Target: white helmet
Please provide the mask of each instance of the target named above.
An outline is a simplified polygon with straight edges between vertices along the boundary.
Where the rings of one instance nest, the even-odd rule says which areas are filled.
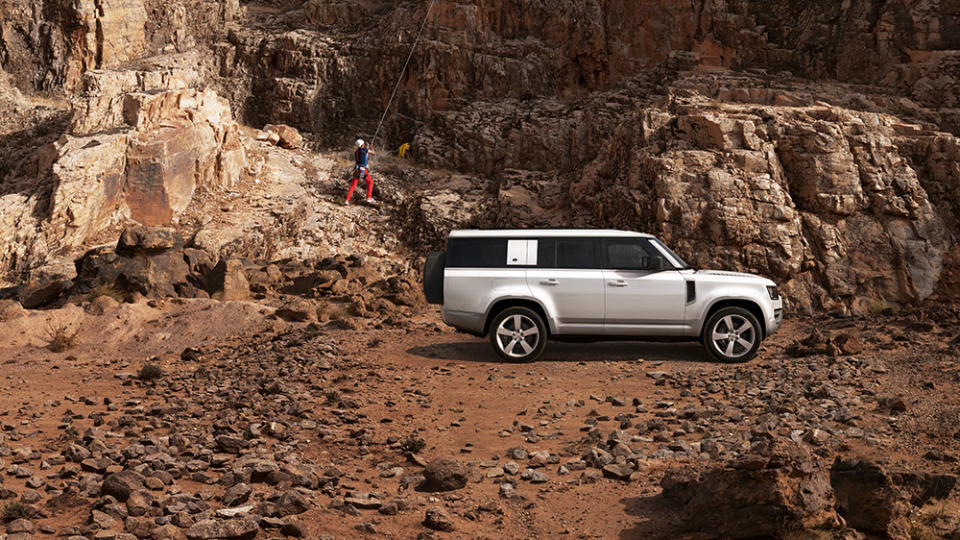
[[[358,139],[355,141],[357,147],[360,147],[364,145],[364,141],[362,139]]]

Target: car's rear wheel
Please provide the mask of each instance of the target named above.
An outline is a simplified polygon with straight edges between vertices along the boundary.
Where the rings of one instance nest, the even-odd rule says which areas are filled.
[[[534,360],[545,350],[547,335],[546,326],[540,315],[531,309],[517,306],[505,309],[496,316],[491,323],[489,337],[491,345],[500,357],[511,362],[529,362]]]
[[[762,338],[760,323],[750,311],[740,307],[725,307],[712,314],[704,328],[702,339],[704,345],[710,355],[718,361],[731,363],[748,361],[755,356],[759,348]]]
[[[444,276],[445,252],[434,251],[428,254],[424,263],[422,280],[424,296],[428,303],[440,305],[444,304]]]

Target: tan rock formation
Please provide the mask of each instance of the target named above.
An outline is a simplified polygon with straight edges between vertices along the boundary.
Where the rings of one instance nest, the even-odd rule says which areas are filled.
[[[0,274],[31,265],[51,252],[66,252],[79,247],[116,222],[130,220],[147,225],[171,224],[190,203],[198,187],[210,191],[236,186],[246,160],[237,125],[233,120],[229,104],[212,91],[187,88],[197,75],[187,70],[156,72],[88,71],[84,96],[76,102],[70,132],[40,150],[19,173],[35,179],[25,193],[5,194],[0,205],[0,217],[17,235],[0,254]]]
[[[189,204],[197,188],[218,189],[235,185],[244,165],[244,154],[237,125],[232,119],[229,105],[211,90],[175,89],[155,93],[135,92],[117,96],[91,95],[86,99],[96,105],[79,107],[72,125],[80,127],[81,137],[66,136],[54,145],[56,156],[52,168],[57,185],[53,199],[49,237],[51,242],[74,246],[82,242],[108,219],[126,217],[146,225],[170,224]],[[120,104],[124,123],[119,132],[88,133],[95,126],[101,129],[113,127],[101,120],[115,121]],[[184,78],[173,77],[176,85]],[[104,115],[104,104],[109,104]]]
[[[0,6],[0,60],[7,71],[15,75],[21,88],[74,91],[81,86],[83,77],[88,70],[113,68],[156,54],[188,51],[202,43],[218,39],[225,23],[236,19],[241,12],[238,0],[81,0],[51,4],[36,0],[4,0]]]
[[[121,128],[127,124],[125,117],[125,106],[128,101],[138,101],[130,98],[130,94],[142,94],[184,89],[196,86],[199,78],[195,70],[183,68],[169,68],[156,70],[134,70],[130,69],[90,70],[83,75],[83,90],[73,104],[75,112],[71,121],[70,131],[75,135],[80,136]]]
[[[72,14],[77,24],[68,35],[68,39],[79,45],[69,61],[66,76],[67,85],[80,79],[87,70],[113,67],[143,55],[145,37],[144,28],[147,21],[147,14],[142,0],[79,0],[72,4]]]

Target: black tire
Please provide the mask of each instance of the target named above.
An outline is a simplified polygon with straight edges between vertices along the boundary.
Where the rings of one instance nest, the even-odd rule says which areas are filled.
[[[424,263],[422,280],[423,286],[423,291],[427,302],[431,304],[443,305],[444,301],[444,282],[445,252],[434,251],[428,254]]]
[[[726,307],[718,310],[709,317],[704,327],[701,340],[709,355],[720,362],[731,363],[739,363],[749,361],[756,355],[761,343],[763,334],[759,321],[749,310],[739,307]]]
[[[531,362],[541,355],[545,348],[548,335],[546,326],[540,315],[532,309],[518,306],[505,309],[495,316],[489,328],[489,341],[495,352],[503,359],[510,362],[520,363]],[[520,328],[515,328],[518,323]]]

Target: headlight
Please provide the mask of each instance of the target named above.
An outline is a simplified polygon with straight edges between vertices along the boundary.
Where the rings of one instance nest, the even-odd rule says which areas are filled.
[[[770,297],[772,300],[776,300],[780,297],[778,289],[776,286],[767,286],[766,288]]]

